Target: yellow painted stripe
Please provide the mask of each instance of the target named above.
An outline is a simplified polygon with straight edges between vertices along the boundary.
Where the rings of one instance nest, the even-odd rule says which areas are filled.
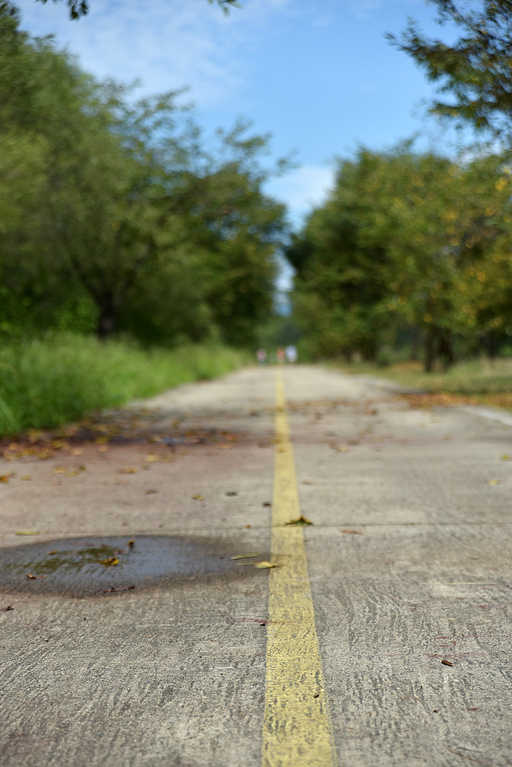
[[[289,433],[282,375],[279,371],[277,385],[277,407],[275,427],[276,443],[272,524],[272,561],[280,566],[269,571],[269,613],[267,659],[265,716],[263,738],[263,767],[334,767],[336,760],[330,719],[326,697],[308,575],[302,527],[283,525],[300,516],[292,448]]]

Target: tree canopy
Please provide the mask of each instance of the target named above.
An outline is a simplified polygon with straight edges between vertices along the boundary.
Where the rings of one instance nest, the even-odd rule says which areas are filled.
[[[451,44],[424,36],[415,21],[410,21],[399,42],[394,35],[386,35],[399,49],[406,52],[426,71],[428,79],[439,84],[439,94],[450,94],[452,98],[436,101],[431,110],[440,115],[471,125],[478,130],[487,130],[502,138],[510,145],[512,141],[512,3],[508,0],[486,0],[468,5],[452,0],[429,0],[438,10],[437,22],[441,25],[454,25],[460,32],[459,38]]]
[[[98,81],[80,70],[71,56],[57,50],[50,39],[34,40],[20,30],[16,10],[0,8],[0,296],[0,328],[72,326],[94,331],[104,339],[116,331],[126,331],[146,341],[172,343],[181,338],[201,340],[213,335],[237,344],[250,343],[257,324],[272,311],[276,257],[284,224],[284,207],[264,194],[261,187],[272,170],[264,169],[260,158],[267,150],[268,136],[251,135],[250,124],[240,120],[229,130],[219,130],[213,138],[204,136],[190,108],[181,102],[181,93],[171,92],[137,100],[120,84]]]
[[[512,332],[512,266],[509,255],[512,237],[512,179],[506,162],[493,156],[462,162],[431,153],[416,153],[407,142],[388,152],[376,153],[362,148],[353,159],[339,160],[335,188],[324,204],[311,213],[302,231],[294,237],[286,253],[297,273],[293,298],[295,315],[312,353],[329,356],[342,354],[349,360],[356,351],[366,359],[375,359],[382,347],[395,345],[401,339],[424,348],[425,369],[431,370],[438,358],[448,367],[454,360],[456,337],[458,348],[472,349],[481,341],[505,337]]]

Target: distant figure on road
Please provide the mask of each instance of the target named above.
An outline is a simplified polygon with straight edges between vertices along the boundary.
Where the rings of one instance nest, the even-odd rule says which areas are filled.
[[[285,348],[281,347],[280,346],[277,350],[276,355],[278,363],[284,363],[286,359],[286,353]]]
[[[286,358],[289,364],[290,363],[296,363],[297,359],[298,356],[296,347],[293,345],[288,345],[285,350]]]
[[[260,365],[266,363],[267,361],[267,353],[266,349],[262,348],[259,348],[257,352],[257,359]]]

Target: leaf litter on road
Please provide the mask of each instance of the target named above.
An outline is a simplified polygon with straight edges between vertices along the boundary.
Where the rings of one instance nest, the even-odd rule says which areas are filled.
[[[309,526],[314,524],[308,519],[301,515],[300,517],[294,520],[291,520],[285,523],[285,526],[293,526],[291,525],[300,526]]]

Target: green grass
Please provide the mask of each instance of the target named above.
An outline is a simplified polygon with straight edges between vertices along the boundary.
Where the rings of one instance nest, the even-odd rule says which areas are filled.
[[[218,345],[190,345],[171,350],[162,349],[146,351],[122,341],[100,342],[93,337],[64,334],[37,340],[27,340],[0,347],[0,435],[8,435],[31,429],[53,428],[80,419],[89,412],[124,404],[133,399],[148,397],[180,384],[220,376],[247,363],[249,359],[245,353]]]
[[[392,380],[407,387],[434,394],[444,394],[456,397],[464,397],[469,401],[503,407],[512,408],[512,358],[492,360],[476,359],[456,364],[446,373],[438,371],[428,374],[424,372],[419,362],[402,362],[383,367],[374,364],[364,363],[348,365],[338,365],[346,372],[356,374],[364,374]]]

